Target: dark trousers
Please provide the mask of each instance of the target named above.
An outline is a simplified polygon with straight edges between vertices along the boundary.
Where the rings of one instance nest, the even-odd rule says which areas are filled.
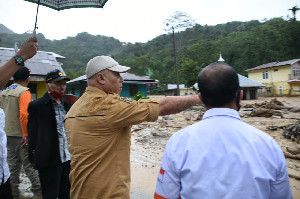
[[[0,185],[0,198],[3,199],[13,199],[11,187],[10,178],[8,178],[8,180],[4,183]]]
[[[70,161],[66,161],[68,162],[63,163],[58,166],[55,167],[38,169],[43,199],[70,199],[70,183],[69,179],[70,167]]]

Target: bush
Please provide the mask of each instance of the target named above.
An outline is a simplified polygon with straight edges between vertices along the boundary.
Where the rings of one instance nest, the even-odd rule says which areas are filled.
[[[140,99],[148,99],[150,98],[145,96],[145,95],[140,93],[140,90],[138,93],[134,95],[133,99],[137,101]]]

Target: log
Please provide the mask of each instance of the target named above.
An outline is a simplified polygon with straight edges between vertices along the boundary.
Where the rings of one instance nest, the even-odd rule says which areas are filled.
[[[283,116],[281,112],[275,110],[262,108],[256,108],[258,109],[254,109],[250,114],[250,116],[265,117],[272,117],[273,115],[280,116],[282,119],[283,117]]]
[[[295,160],[300,160],[300,154],[294,155],[291,154],[287,152],[283,152],[286,158],[297,159]]]
[[[300,148],[292,147],[286,147],[287,150],[290,154],[295,155],[296,155],[300,153]]]
[[[289,177],[294,178],[297,180],[300,180],[300,177],[293,174],[289,174],[288,173]]]
[[[271,103],[270,103],[265,106],[268,106],[266,107],[270,109],[281,110],[289,110],[294,108],[292,107],[288,107],[284,106]]]

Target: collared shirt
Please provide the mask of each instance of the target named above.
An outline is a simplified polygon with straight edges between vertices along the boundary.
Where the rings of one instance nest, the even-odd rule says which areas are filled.
[[[62,163],[66,162],[70,160],[70,153],[68,149],[68,144],[65,130],[64,125],[64,120],[66,113],[66,111],[63,105],[61,104],[57,104],[54,99],[53,102],[53,104],[57,126],[58,137],[59,141],[59,149],[61,161]]]
[[[65,123],[71,157],[71,170],[70,174],[71,190],[71,198],[81,199],[92,198],[112,198],[129,199],[130,185],[130,157],[131,125],[140,123],[144,121],[154,121],[158,118],[159,112],[159,105],[157,100],[152,99],[136,101],[129,98],[123,98],[116,94],[108,94],[101,90],[95,87],[88,87],[85,92],[75,103],[68,112],[66,116]]]
[[[3,109],[0,108],[0,185],[5,183],[9,177],[10,175],[9,166],[8,168],[7,159],[7,139],[6,135],[4,131],[5,121],[5,115]]]
[[[231,198],[256,199],[288,199],[292,198],[285,158],[281,149],[277,143],[267,134],[246,123],[242,122],[238,112],[232,109],[221,108],[207,110],[203,117],[203,120],[180,131],[172,136],[166,146],[157,183],[156,189],[155,198],[183,198],[196,199],[200,198],[207,199]]]

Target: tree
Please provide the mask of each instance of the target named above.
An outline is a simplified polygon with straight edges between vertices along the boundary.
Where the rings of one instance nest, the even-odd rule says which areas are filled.
[[[174,55],[174,60],[176,71],[176,77],[177,91],[177,95],[180,95],[179,82],[178,67],[177,62],[175,36],[174,30],[178,30],[178,32],[181,30],[185,30],[186,28],[191,27],[194,25],[194,21],[190,16],[185,13],[180,11],[176,11],[171,17],[170,19],[166,19],[165,22],[164,22],[167,27],[166,31],[168,31],[172,30],[173,43]]]
[[[296,13],[299,9],[300,10],[300,8],[299,8],[296,6],[295,6],[290,9],[287,10],[291,10],[293,14],[293,21],[296,21]]]
[[[169,32],[173,29],[177,30],[178,32],[183,31],[188,28],[193,27],[195,24],[195,20],[190,17],[187,13],[179,11],[176,11],[172,16],[171,14],[171,18],[167,19],[166,19],[164,23],[167,27],[165,30]]]

